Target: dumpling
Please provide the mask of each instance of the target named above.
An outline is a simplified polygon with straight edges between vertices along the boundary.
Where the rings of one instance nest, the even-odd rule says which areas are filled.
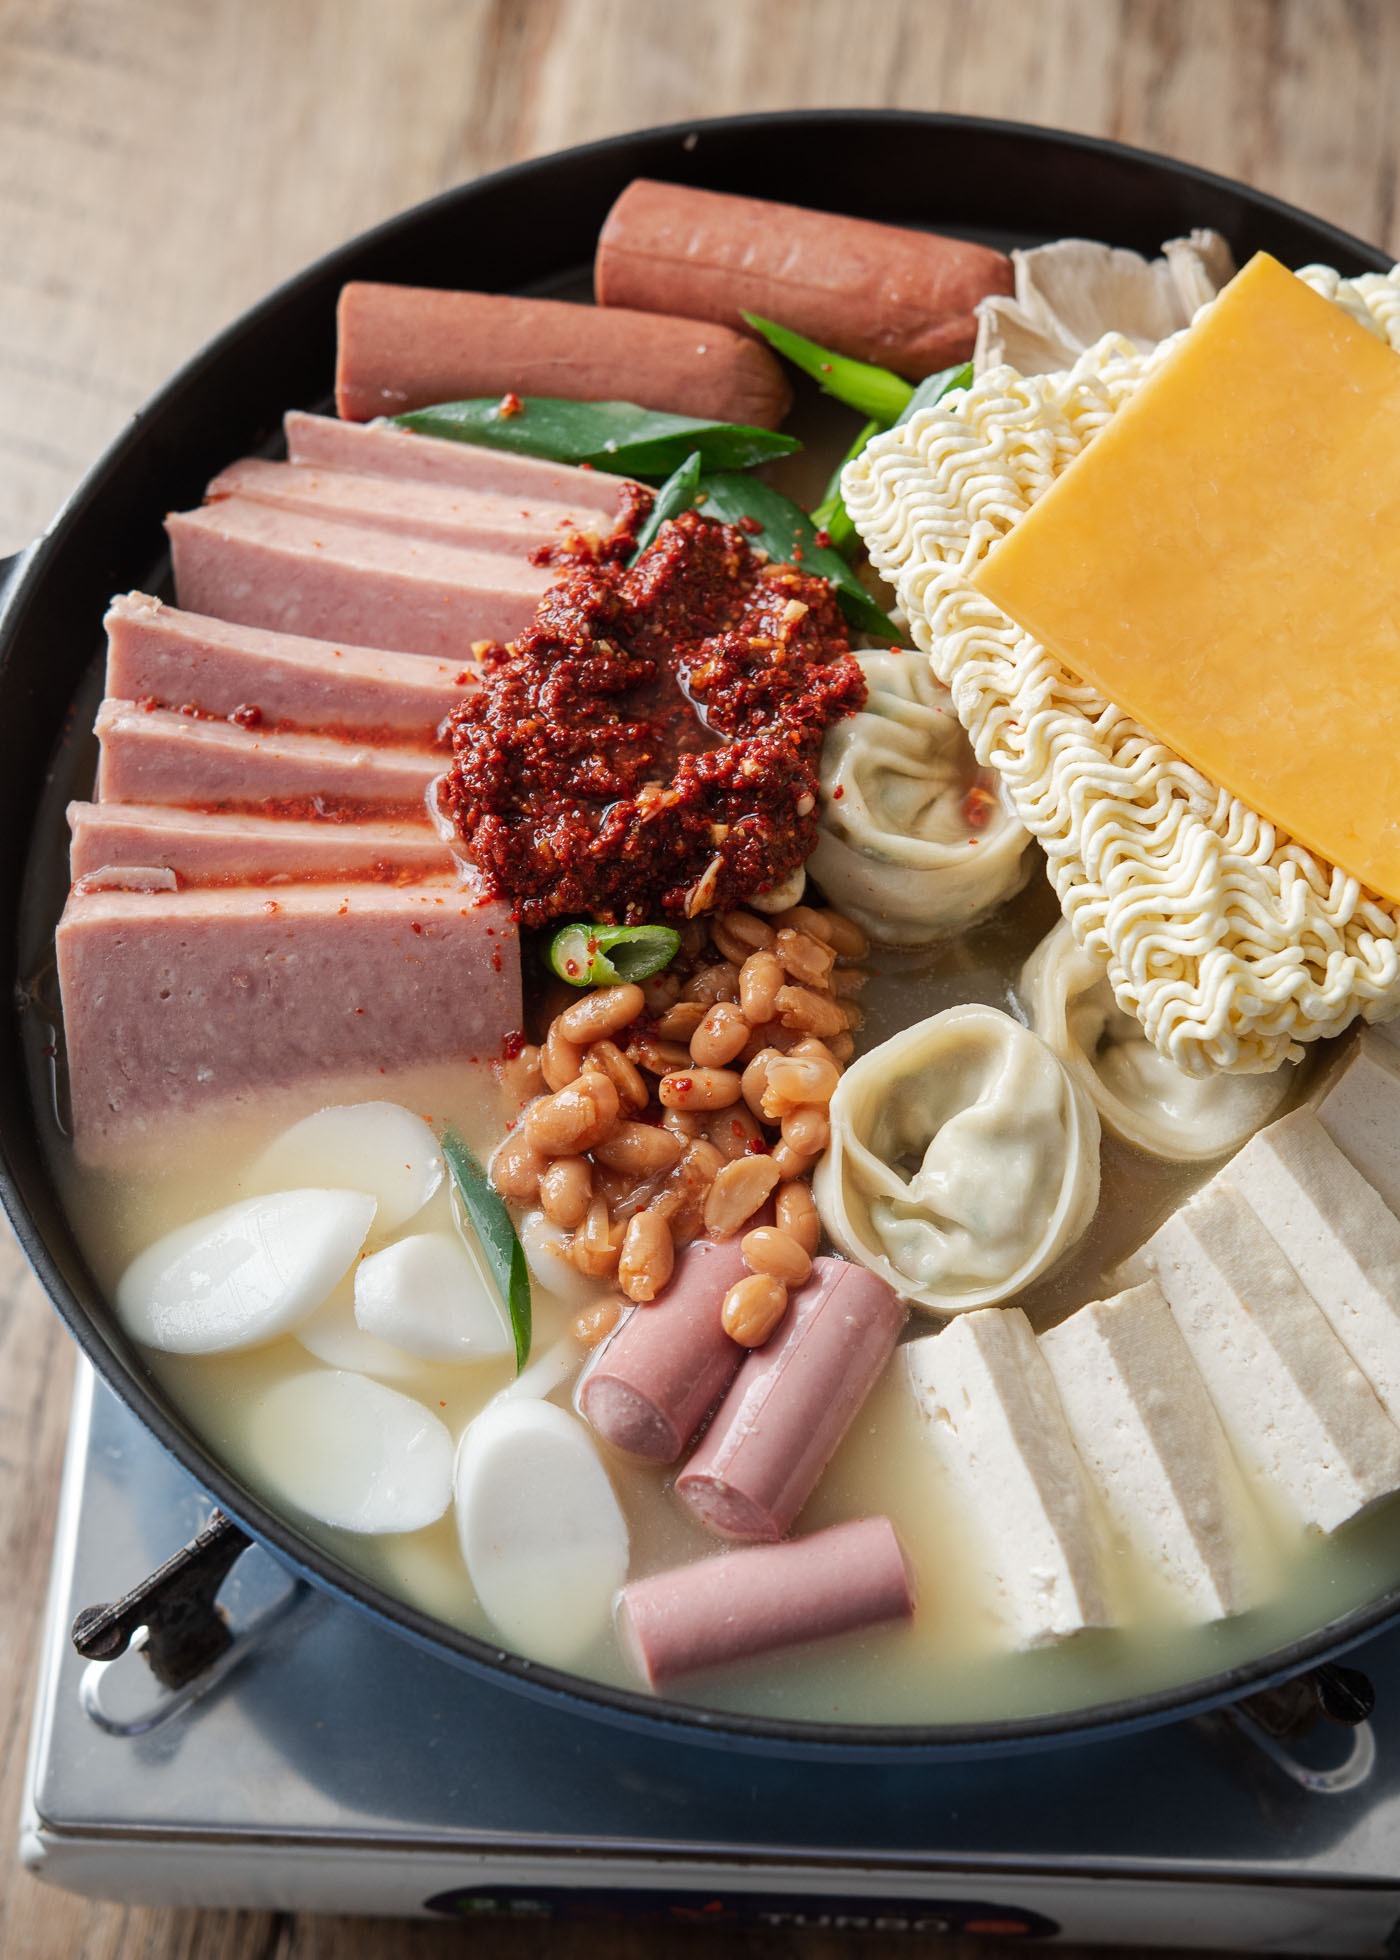
[[[823,1224],[840,1251],[874,1271],[906,1299],[942,1315],[997,1304],[1039,1277],[1078,1241],[1092,1219],[1099,1196],[1099,1125],[1092,1100],[1045,1043],[1009,1015],[986,1005],[962,1005],[920,1022],[859,1058],[842,1077],[831,1103],[831,1145],[815,1173],[814,1192]]]
[[[1078,947],[1068,924],[1062,921],[1039,945],[1024,967],[1018,989],[1034,1031],[1048,1044],[1093,1099],[1103,1126],[1123,1141],[1151,1155],[1170,1161],[1201,1161],[1235,1150],[1271,1117],[1293,1088],[1294,1065],[1284,1065],[1265,1075],[1217,1074],[1202,1078],[1186,1075],[1149,1043],[1138,1019],[1118,1006],[1104,963]]]
[[[808,867],[832,904],[849,915],[878,943],[921,946],[964,927],[1018,890],[1029,873],[1028,835],[988,773],[980,770],[947,691],[933,674],[926,654],[878,650],[858,655],[869,689],[867,708],[834,724],[825,739],[821,769],[822,803],[820,837]]]

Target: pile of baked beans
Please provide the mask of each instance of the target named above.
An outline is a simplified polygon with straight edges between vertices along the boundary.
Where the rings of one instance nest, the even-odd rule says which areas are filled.
[[[575,1318],[574,1331],[590,1347],[611,1333],[626,1300],[643,1306],[658,1300],[672,1276],[677,1252],[701,1234],[724,1239],[740,1233],[748,1273],[727,1292],[721,1314],[727,1333],[744,1346],[760,1347],[778,1327],[791,1289],[807,1279],[821,1233],[809,1176],[829,1140],[828,1107],[863,1017],[853,997],[865,983],[866,935],[835,911],[799,905],[769,917],[739,910],[685,926],[677,962],[645,983],[599,987],[552,1013],[543,1044],[523,1050],[512,1074],[526,1107],[490,1164],[494,1185],[505,1198],[539,1207],[570,1236],[566,1256],[582,1274],[615,1280],[623,1298],[604,1299]]]

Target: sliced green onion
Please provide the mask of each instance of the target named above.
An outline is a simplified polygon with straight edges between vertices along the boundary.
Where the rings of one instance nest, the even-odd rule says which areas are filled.
[[[922,409],[933,405],[949,392],[971,386],[974,379],[974,366],[969,362],[930,375],[920,382],[912,392],[908,402],[898,417],[895,426],[901,425]]]
[[[901,416],[914,392],[914,386],[892,371],[838,354],[773,321],[745,312],[741,317],[777,351],[814,379],[823,391],[887,428]]]
[[[630,563],[635,563],[642,553],[655,539],[663,524],[688,509],[693,508],[700,488],[702,460],[699,451],[692,451],[658,490],[650,513],[640,529]]]
[[[661,925],[616,926],[579,922],[564,926],[553,937],[546,952],[547,964],[558,977],[579,988],[642,981],[665,968],[679,952],[680,938],[678,931]]]
[[[524,1252],[504,1202],[489,1181],[488,1174],[472,1150],[451,1127],[441,1136],[442,1148],[459,1195],[509,1318],[513,1335],[518,1375],[529,1358],[532,1334],[532,1305],[530,1277]]]
[[[421,434],[644,478],[665,478],[697,450],[706,469],[742,469],[801,449],[800,440],[771,430],[652,411],[628,402],[581,402],[545,397],[497,397],[466,400],[426,407],[391,418],[399,426]]]

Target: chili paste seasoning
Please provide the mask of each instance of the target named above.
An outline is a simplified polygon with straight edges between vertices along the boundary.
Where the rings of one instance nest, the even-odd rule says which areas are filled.
[[[510,898],[527,926],[571,916],[626,923],[733,907],[775,887],[797,869],[816,847],[819,755],[827,726],[864,705],[866,688],[829,583],[822,578],[759,558],[740,530],[687,512],[670,522],[632,568],[600,559],[581,560],[545,595],[530,629],[512,645],[485,650],[483,681],[451,717],[454,760],[439,798],[493,895]]]

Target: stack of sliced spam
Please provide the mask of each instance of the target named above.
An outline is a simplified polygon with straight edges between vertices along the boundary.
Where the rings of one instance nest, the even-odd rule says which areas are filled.
[[[134,593],[109,611],[106,695],[95,722],[101,752],[93,801],[70,805],[72,889],[57,935],[75,1144],[87,1162],[112,1160],[182,1116],[255,1100],[270,1088],[497,1054],[520,1019],[518,957],[507,907],[482,900],[430,818],[428,789],[445,764],[444,720],[474,681],[473,650],[522,631],[557,571],[533,561],[541,547],[572,533],[605,535],[615,527],[626,485],[618,477],[295,412],[285,422],[289,461],[243,460],[214,480],[202,508],[169,518],[177,607]]]
[[[1183,1617],[1207,1622],[1255,1604],[1266,1582],[1268,1515],[1326,1534],[1400,1487],[1400,1062],[1395,1031],[1368,1030],[1353,1045],[1311,1102],[1263,1129],[1113,1275],[1125,1290],[1087,1305],[1037,1340],[1020,1310],[972,1312],[907,1349],[913,1388],[939,1454],[976,1519],[991,1568],[996,1607],[1016,1645],[1032,1646],[1115,1620],[1115,1554],[1126,1550],[1170,1590]]]

